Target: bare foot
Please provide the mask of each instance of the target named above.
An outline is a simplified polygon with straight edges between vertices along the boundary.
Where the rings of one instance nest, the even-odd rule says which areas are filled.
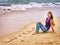
[[[51,32],[54,33],[56,32]]]
[[[55,33],[53,29],[52,31],[54,33]]]
[[[36,33],[32,34],[33,35],[39,34],[39,32],[34,32]]]

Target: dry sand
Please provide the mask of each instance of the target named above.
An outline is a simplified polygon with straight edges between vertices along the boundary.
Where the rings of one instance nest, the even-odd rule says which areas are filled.
[[[20,30],[14,33],[10,34],[6,36],[0,40],[0,45],[60,45],[60,17],[56,18],[55,19],[55,25],[56,23],[55,28],[55,33],[52,33],[50,29],[47,33],[43,33],[40,29],[40,33],[36,35],[32,35],[35,31],[36,22],[31,22],[33,23],[28,24],[25,26]],[[44,22],[43,20],[42,22]]]

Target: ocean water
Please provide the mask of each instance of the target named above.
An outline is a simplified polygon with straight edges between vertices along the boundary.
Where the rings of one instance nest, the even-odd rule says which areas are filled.
[[[0,0],[0,3],[14,3],[18,4],[19,3],[20,4],[21,3],[25,4],[23,3],[35,2],[39,3],[44,2],[42,3],[51,2],[60,2],[60,0],[37,0],[39,1],[35,0]]]

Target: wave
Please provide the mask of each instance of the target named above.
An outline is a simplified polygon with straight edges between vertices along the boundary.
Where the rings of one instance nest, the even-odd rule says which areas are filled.
[[[10,8],[9,9],[12,10],[26,10],[28,8],[35,8],[48,7],[60,7],[60,3],[41,3],[31,2],[28,4],[11,4]],[[7,10],[8,9],[9,8],[5,6]]]
[[[60,3],[39,3],[31,2],[28,4],[13,4],[10,6],[16,8],[14,9],[18,9],[22,10],[20,9],[26,10],[28,8],[33,8],[37,7],[35,8],[47,7],[60,7]]]

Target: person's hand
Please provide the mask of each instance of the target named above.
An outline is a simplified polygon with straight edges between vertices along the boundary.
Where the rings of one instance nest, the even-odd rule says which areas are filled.
[[[54,33],[54,30],[51,31]]]
[[[55,26],[55,24],[52,25]]]

